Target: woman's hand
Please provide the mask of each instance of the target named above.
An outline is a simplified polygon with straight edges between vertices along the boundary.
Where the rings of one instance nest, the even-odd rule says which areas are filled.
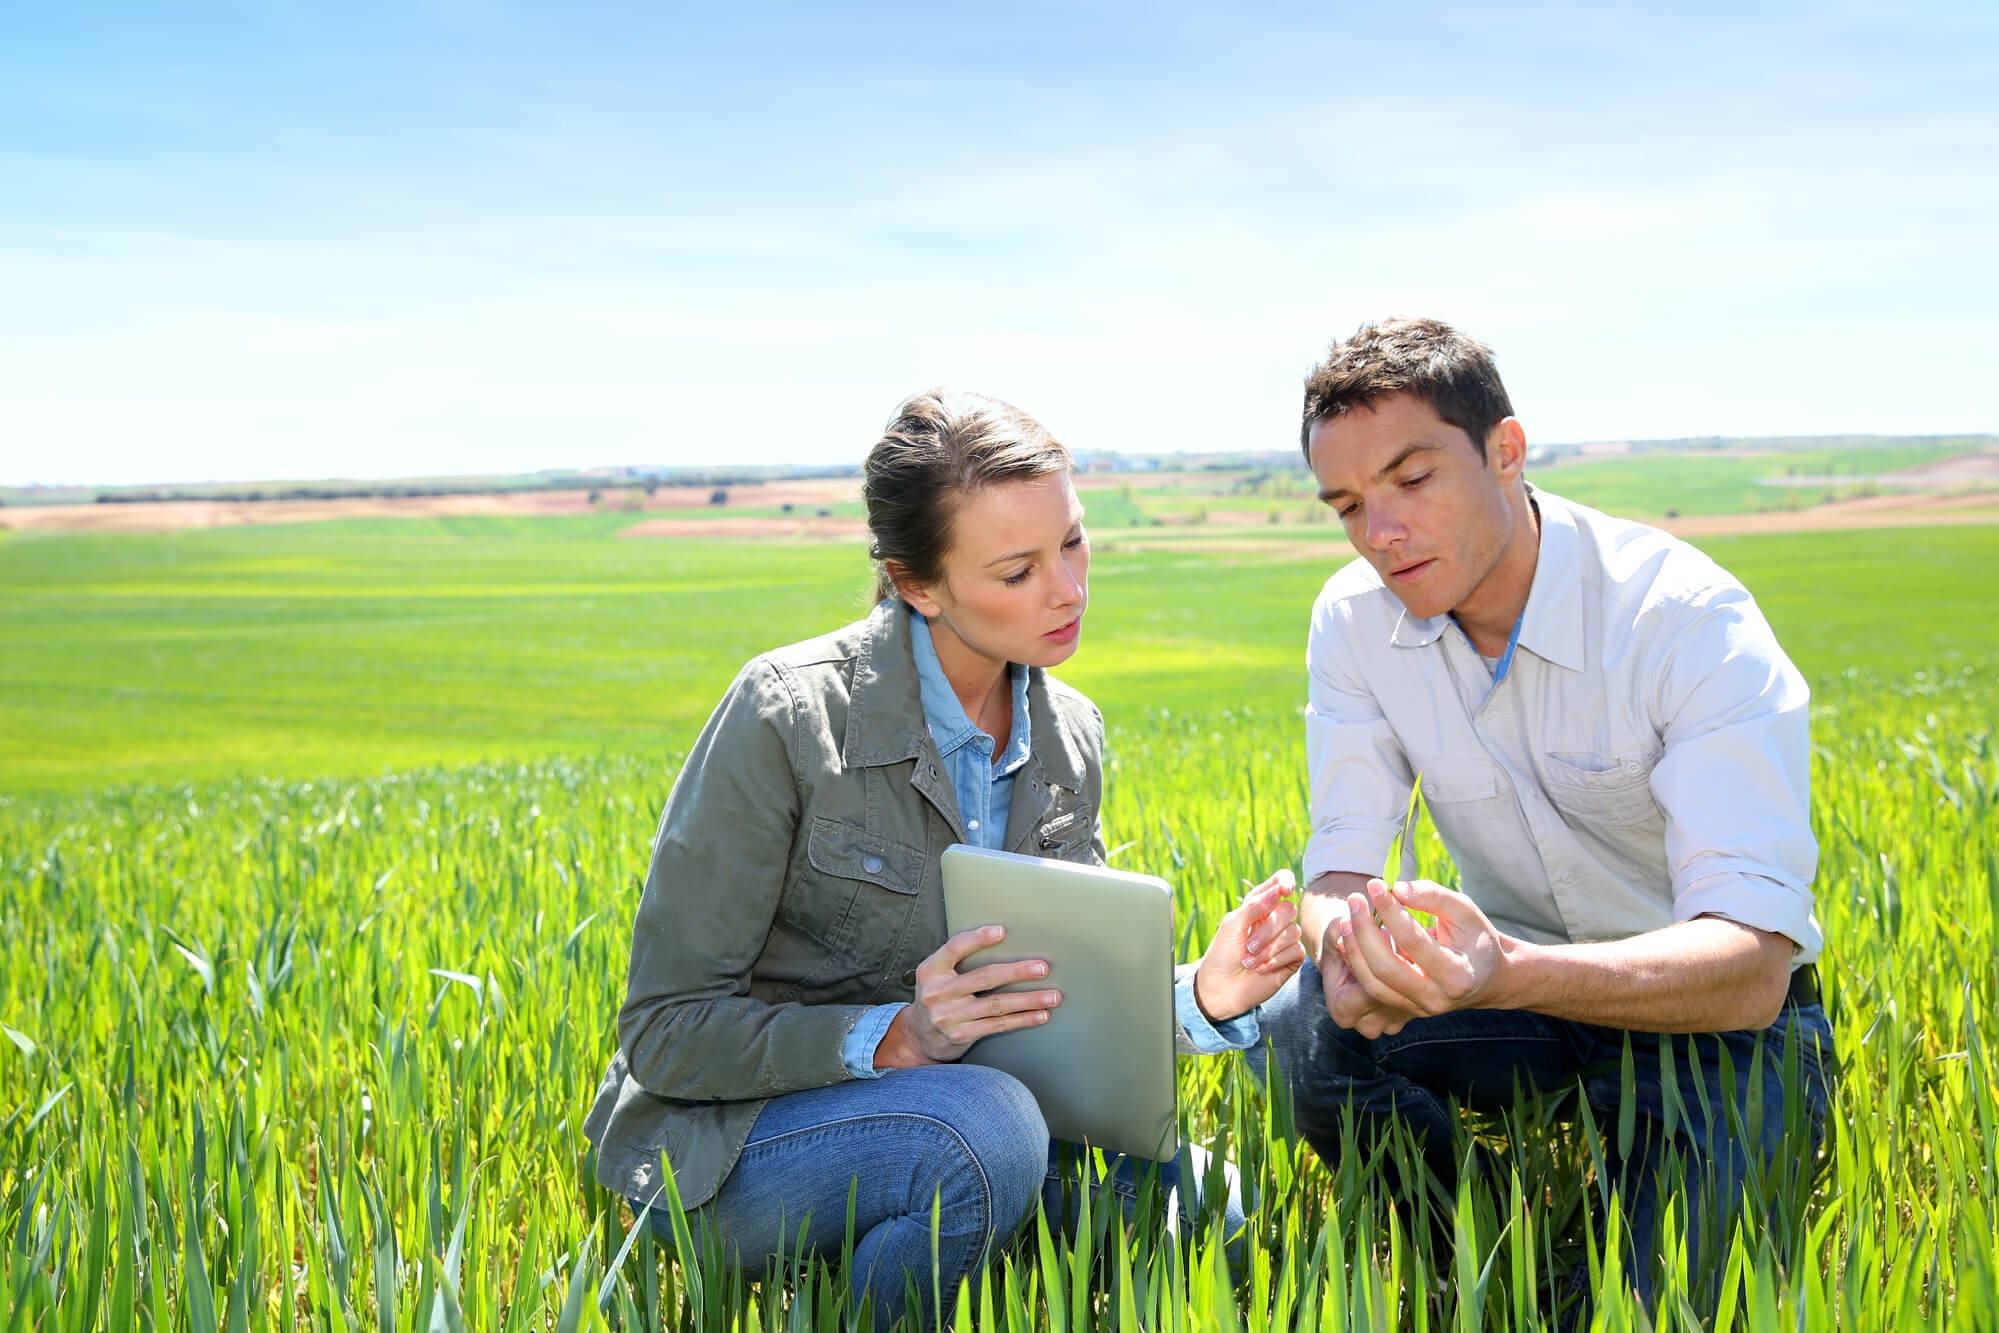
[[[998,944],[1005,938],[1005,927],[992,925],[955,934],[916,969],[915,999],[896,1015],[875,1053],[875,1068],[903,1068],[956,1061],[980,1038],[1045,1022],[1051,1009],[1061,1002],[1061,992],[1051,989],[987,994],[1009,983],[1046,977],[1049,965],[1041,960],[991,964],[960,973],[957,966],[972,954]]]
[[[1281,869],[1249,892],[1240,905],[1225,915],[1198,966],[1194,981],[1194,997],[1203,1014],[1215,1023],[1238,1017],[1268,1000],[1301,965],[1306,955],[1300,941],[1297,905],[1292,899],[1296,880],[1289,869]]]

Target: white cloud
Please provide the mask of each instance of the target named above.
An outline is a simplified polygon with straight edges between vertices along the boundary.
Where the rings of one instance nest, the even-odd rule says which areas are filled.
[[[1439,313],[1491,342],[1535,438],[1993,429],[1986,369],[1999,353],[1995,154],[1999,123],[1989,98],[1918,78],[1922,64],[1811,49],[1791,68],[1761,59],[1781,42],[1664,18],[1614,39],[1561,10],[1561,60],[1482,81],[1464,77],[1481,48],[1375,32],[1341,47],[1343,64],[1231,26],[1223,62],[1253,50],[1273,73],[1212,87],[1119,69],[1062,81],[995,68],[966,81],[944,67],[880,89],[877,114],[823,70],[784,90],[781,119],[758,121],[756,82],[702,125],[650,86],[557,73],[521,90],[513,118],[448,117],[413,127],[409,143],[315,122],[272,127],[281,155],[1,150],[0,358],[0,482],[434,473],[596,463],[856,459],[903,393],[947,381],[1011,397],[1080,448],[1289,447],[1301,375],[1331,337],[1386,314]]]

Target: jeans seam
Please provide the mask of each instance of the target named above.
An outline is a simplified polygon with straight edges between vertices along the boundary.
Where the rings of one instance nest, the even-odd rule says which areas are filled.
[[[1462,1043],[1468,1041],[1482,1041],[1505,1042],[1509,1044],[1533,1042],[1549,1044],[1562,1044],[1564,1039],[1559,1033],[1521,1035],[1487,1039],[1471,1034],[1424,1036],[1396,1042],[1392,1048],[1386,1048],[1377,1040],[1373,1054],[1377,1064],[1386,1069],[1387,1061],[1396,1053],[1430,1045]]]

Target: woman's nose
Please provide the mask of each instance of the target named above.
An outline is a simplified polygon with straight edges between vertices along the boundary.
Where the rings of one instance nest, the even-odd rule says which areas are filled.
[[[1056,562],[1056,574],[1053,581],[1052,594],[1056,605],[1069,605],[1081,600],[1083,585],[1082,579],[1067,559]]]

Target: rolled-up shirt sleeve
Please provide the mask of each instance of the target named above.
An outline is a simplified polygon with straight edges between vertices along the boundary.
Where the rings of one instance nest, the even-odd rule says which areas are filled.
[[[906,1003],[896,1002],[876,1006],[864,1013],[849,1032],[842,1044],[841,1055],[848,1072],[855,1079],[880,1078],[886,1071],[875,1067],[873,1061],[879,1046],[884,1039],[897,1014],[906,1007]]]
[[[1414,775],[1375,697],[1361,678],[1349,646],[1354,626],[1339,600],[1323,595],[1314,609],[1307,651],[1309,684],[1305,722],[1310,788],[1311,832],[1301,867],[1305,884],[1330,871],[1378,874],[1396,835]]]
[[[1746,590],[1734,588],[1703,598],[1673,635],[1671,654],[1657,679],[1656,716],[1665,750],[1651,774],[1652,793],[1666,820],[1665,845],[1677,921],[1710,914],[1786,936],[1796,945],[1796,964],[1814,962],[1823,946],[1812,887],[1819,849],[1810,823],[1809,689]]]
[[[1174,992],[1176,1028],[1176,1052],[1183,1054],[1219,1054],[1227,1051],[1249,1049],[1257,1044],[1262,1034],[1256,1009],[1233,1018],[1211,1021],[1202,1013],[1193,987],[1198,964],[1188,963],[1176,968]]]

